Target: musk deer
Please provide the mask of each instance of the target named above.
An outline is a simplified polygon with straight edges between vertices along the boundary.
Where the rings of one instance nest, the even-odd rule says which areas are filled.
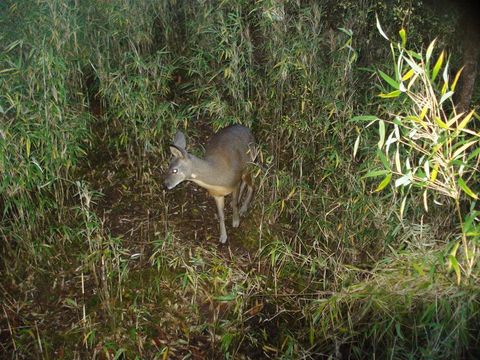
[[[233,125],[222,129],[211,137],[206,146],[205,157],[202,159],[186,152],[186,142],[184,134],[178,130],[170,148],[173,158],[170,163],[164,184],[167,189],[172,189],[180,183],[186,180],[192,181],[209,191],[215,200],[217,208],[220,226],[220,242],[224,244],[227,240],[227,236],[224,219],[224,197],[232,193],[233,227],[239,227],[240,218],[246,211],[253,194],[253,186],[250,174],[246,171],[248,162],[254,161],[254,137],[249,129],[240,125]],[[247,191],[239,211],[238,204],[241,198],[246,187]]]

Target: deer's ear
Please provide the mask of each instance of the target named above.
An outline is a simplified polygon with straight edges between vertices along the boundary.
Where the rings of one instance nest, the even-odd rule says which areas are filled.
[[[186,158],[187,156],[187,154],[184,148],[181,148],[175,145],[170,145],[170,150],[172,154],[175,158]]]
[[[177,131],[175,135],[173,145],[174,145],[178,148],[186,149],[186,141],[185,136],[181,131]]]

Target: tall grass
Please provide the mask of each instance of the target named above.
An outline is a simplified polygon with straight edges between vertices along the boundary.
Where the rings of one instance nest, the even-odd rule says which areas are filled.
[[[65,201],[71,193],[69,179],[78,159],[84,155],[88,137],[87,124],[90,116],[85,111],[85,102],[81,94],[81,52],[76,39],[78,28],[76,19],[70,10],[56,2],[39,3],[33,12],[27,2],[7,2],[2,22],[2,38],[3,48],[1,62],[2,73],[0,106],[2,114],[1,167],[2,228],[6,239],[2,245],[12,250],[26,250],[30,252],[43,252],[42,240],[37,236],[47,233],[51,221],[62,223],[67,212]]]
[[[433,37],[439,36],[438,44],[453,44],[452,25],[438,24],[435,10],[421,3],[257,1],[83,1],[7,1],[0,4],[2,52],[0,56],[0,186],[2,270],[1,352],[14,358],[341,358],[466,358],[475,356],[478,345],[478,266],[475,260],[478,239],[474,201],[461,217],[451,217],[450,208],[463,210],[468,189],[475,195],[479,152],[462,136],[453,152],[468,158],[470,181],[455,184],[459,200],[451,207],[423,209],[423,193],[409,192],[409,204],[402,202],[407,190],[385,192],[395,173],[379,185],[372,176],[388,172],[370,172],[390,162],[384,155],[391,113],[403,116],[416,108],[410,103],[383,100],[377,96],[384,80],[389,86],[405,76],[404,68],[385,78],[392,66],[390,50],[376,28],[375,11],[388,34],[406,26],[414,52],[398,47],[403,57],[421,55]],[[254,206],[227,248],[220,248],[207,237],[213,222],[202,216],[213,206],[191,189],[162,194],[160,173],[168,158],[167,145],[179,126],[195,141],[232,122],[251,126],[259,146],[259,164],[252,165],[256,186]],[[419,161],[415,151],[427,148],[404,139],[399,155]],[[360,114],[375,114],[362,120],[384,119],[383,126],[357,121]],[[464,236],[463,248],[455,243]]]

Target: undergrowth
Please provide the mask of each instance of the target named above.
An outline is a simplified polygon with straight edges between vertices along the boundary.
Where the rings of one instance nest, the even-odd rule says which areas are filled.
[[[478,133],[465,125],[478,120],[477,113],[457,115],[450,99],[456,85],[440,49],[451,48],[450,67],[458,67],[455,8],[448,8],[449,23],[442,8],[420,2],[330,1],[126,1],[5,1],[0,4],[0,101],[1,319],[0,351],[5,358],[122,358],[193,359],[210,358],[388,358],[465,359],[479,356],[478,194]],[[201,146],[212,132],[234,122],[252,127],[259,148],[258,161],[252,165],[256,188],[253,206],[238,229],[229,229],[229,246],[218,246],[214,202],[189,184],[167,194],[161,187],[170,143],[177,128],[182,128],[201,155]],[[436,46],[427,47],[436,36]]]

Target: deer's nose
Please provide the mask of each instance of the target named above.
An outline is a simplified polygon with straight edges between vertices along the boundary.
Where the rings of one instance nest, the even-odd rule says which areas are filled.
[[[165,190],[169,190],[169,187],[167,181],[164,181],[163,184],[163,189]]]

